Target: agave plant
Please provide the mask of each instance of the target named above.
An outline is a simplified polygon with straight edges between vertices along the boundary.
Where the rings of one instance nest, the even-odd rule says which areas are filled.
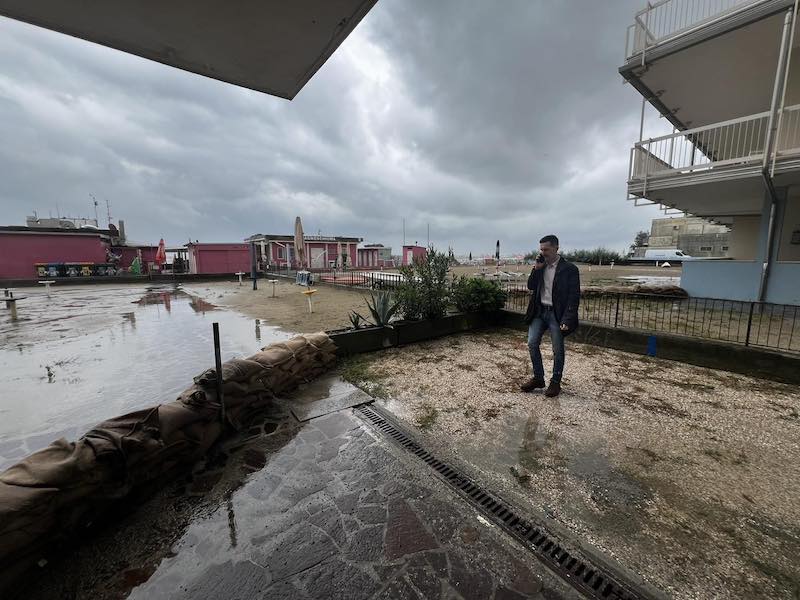
[[[351,311],[349,315],[349,319],[354,329],[361,329],[362,324],[366,324],[366,319],[361,315],[355,311]]]
[[[399,307],[399,303],[394,300],[391,293],[387,291],[379,291],[371,294],[371,300],[366,300],[367,305],[373,318],[375,325],[379,327],[388,326]]]

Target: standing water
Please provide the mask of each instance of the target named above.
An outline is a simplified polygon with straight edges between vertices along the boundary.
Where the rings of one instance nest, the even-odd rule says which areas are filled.
[[[175,286],[126,287],[104,286],[52,289],[50,297],[38,290],[17,295],[26,297],[18,303],[19,318],[12,321],[10,311],[0,311],[0,471],[60,437],[73,441],[94,425],[106,419],[153,405],[174,400],[180,392],[191,385],[193,376],[214,365],[212,322],[220,323],[222,360],[250,355],[265,345],[289,338],[290,334],[263,323],[220,308]]]

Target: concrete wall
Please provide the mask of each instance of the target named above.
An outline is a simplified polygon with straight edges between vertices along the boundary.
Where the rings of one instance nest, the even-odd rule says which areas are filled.
[[[680,285],[692,296],[749,301],[757,299],[761,268],[761,262],[753,261],[706,261],[705,260],[683,262]]]
[[[756,260],[760,255],[759,245],[761,233],[761,216],[742,216],[738,217],[733,217],[733,222],[729,242],[729,250],[728,255],[736,260]]]
[[[677,248],[690,256],[697,257],[727,257],[730,249],[730,232],[722,233],[688,234],[681,234],[678,238]]]
[[[20,233],[0,232],[0,279],[37,279],[37,273],[34,267],[35,263],[51,263],[74,262],[105,263],[107,259],[106,254],[107,245],[98,234]]]
[[[651,223],[651,229],[649,243],[650,248],[674,248],[678,246],[680,236],[686,235],[719,234],[725,233],[729,230],[726,226],[714,224],[700,217],[677,217],[673,218],[653,219]]]
[[[779,246],[777,256],[779,261],[787,261],[800,262],[800,187],[791,189],[784,207],[781,231],[779,235]],[[791,243],[794,238],[795,243]]]

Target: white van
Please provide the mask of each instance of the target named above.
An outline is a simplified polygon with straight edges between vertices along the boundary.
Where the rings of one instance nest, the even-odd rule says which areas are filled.
[[[680,250],[673,248],[667,248],[663,249],[647,249],[643,257],[641,257],[637,260],[654,261],[680,262],[694,259],[693,257],[685,254]]]

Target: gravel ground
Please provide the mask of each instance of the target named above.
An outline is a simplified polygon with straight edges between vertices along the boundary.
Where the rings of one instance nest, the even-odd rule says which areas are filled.
[[[382,396],[387,407],[418,430],[425,443],[443,455],[465,462],[469,470],[511,499],[566,526],[676,598],[800,598],[800,502],[800,391],[797,387],[576,343],[568,344],[564,391],[558,399],[546,399],[542,393],[521,394],[516,387],[531,371],[523,333],[500,331],[463,335],[359,357],[345,364],[343,372],[375,395]],[[547,368],[551,359],[546,339],[543,346]]]

